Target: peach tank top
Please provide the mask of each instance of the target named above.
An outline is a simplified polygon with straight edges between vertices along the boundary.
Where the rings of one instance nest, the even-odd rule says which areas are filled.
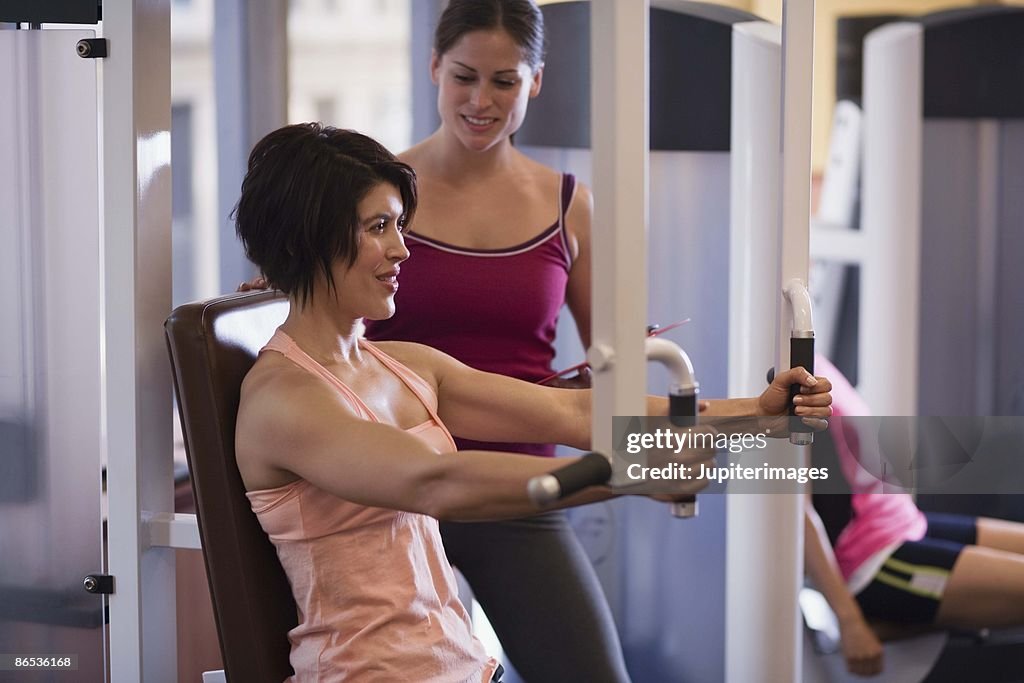
[[[276,549],[290,583],[299,612],[297,625],[289,634],[295,683],[318,681],[478,683],[489,682],[498,663],[488,658],[481,643],[473,637],[467,612],[459,600],[454,573],[445,556],[436,520],[424,515],[354,504],[328,493],[302,479],[274,489],[247,492],[251,506]],[[455,452],[453,439],[436,414],[437,398],[431,387],[416,374],[363,339],[359,344],[399,377],[427,408],[431,419],[408,430],[439,452]],[[299,348],[288,335],[279,329],[262,351],[276,351],[337,389],[362,419],[381,422],[353,391]]]

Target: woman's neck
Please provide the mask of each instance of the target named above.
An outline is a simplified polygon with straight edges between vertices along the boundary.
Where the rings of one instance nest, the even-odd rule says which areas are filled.
[[[355,364],[360,358],[358,339],[362,320],[332,315],[315,304],[309,303],[301,309],[298,303],[292,301],[290,313],[280,328],[299,345],[301,349],[323,365],[336,363]]]
[[[455,135],[449,133],[442,125],[428,140],[429,162],[433,173],[455,183],[470,179],[478,180],[483,177],[506,172],[514,167],[518,154],[507,138],[487,150],[479,151],[467,149]]]

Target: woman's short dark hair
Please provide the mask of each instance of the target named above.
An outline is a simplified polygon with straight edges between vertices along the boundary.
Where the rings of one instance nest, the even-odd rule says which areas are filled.
[[[390,183],[400,192],[403,208],[402,225],[410,223],[417,204],[415,172],[369,136],[316,123],[306,123],[286,126],[268,134],[251,151],[238,205],[233,210],[237,234],[249,259],[257,265],[270,283],[287,294],[296,296],[302,305],[311,298],[318,273],[324,277],[331,292],[335,287],[330,267],[336,259],[345,259],[350,266],[356,259],[358,248],[358,205],[372,189],[381,183]]]
[[[544,26],[543,15],[533,0],[450,0],[440,19],[435,32],[434,49],[439,58],[449,50],[467,33],[480,30],[503,29],[510,35],[522,52],[523,59],[535,73],[543,65],[544,57]]]

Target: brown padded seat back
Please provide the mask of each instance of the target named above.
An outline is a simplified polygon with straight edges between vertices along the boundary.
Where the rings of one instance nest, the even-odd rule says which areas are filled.
[[[288,314],[287,298],[277,292],[235,294],[180,306],[168,318],[165,325],[205,560],[227,680],[236,683],[280,682],[293,673],[289,663],[288,631],[297,624],[297,611],[287,579],[273,548],[250,507],[235,460],[234,437],[241,383],[262,347]]]

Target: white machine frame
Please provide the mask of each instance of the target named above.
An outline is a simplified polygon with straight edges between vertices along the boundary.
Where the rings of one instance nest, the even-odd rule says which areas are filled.
[[[103,356],[105,365],[103,396],[109,489],[109,573],[115,576],[116,590],[110,597],[110,677],[112,681],[176,681],[174,548],[200,548],[195,516],[173,514],[171,456],[171,401],[162,323],[170,308],[170,0],[106,0],[102,35],[110,41],[110,53],[100,66],[102,109]],[[594,344],[589,356],[595,366],[594,447],[610,453],[612,416],[642,414],[646,384],[644,344],[646,281],[646,244],[648,176],[648,0],[594,0],[591,31],[593,73],[599,73],[592,90],[595,216],[593,308]],[[771,501],[754,501],[754,509],[729,508],[732,514],[768,519],[781,531],[769,553],[751,549],[760,567],[770,555],[779,570],[748,603],[744,619],[759,613],[756,630],[730,644],[728,680],[798,680],[800,653],[796,593],[802,577],[802,499],[775,495]],[[810,77],[813,0],[786,0],[784,14],[785,89],[781,219],[788,237],[780,254],[782,279],[774,283],[778,308],[774,324],[763,319],[755,336],[777,339],[776,366],[787,367],[785,338],[790,326],[782,304],[780,283],[796,277],[806,282],[810,163]],[[740,345],[731,353],[736,362],[768,366]],[[758,388],[737,382],[730,387],[749,393]],[[737,559],[730,559],[730,577],[742,568]],[[730,580],[730,590],[744,583]]]
[[[813,31],[813,0],[789,0],[784,3],[783,28],[758,21],[734,26],[732,99],[729,381],[730,395],[755,395],[763,391],[767,367],[790,368],[789,337],[793,329],[809,327],[809,310],[800,311],[785,293],[807,289],[809,262],[811,82]],[[727,501],[726,634],[726,679],[729,683],[753,680],[801,681],[802,675],[802,628],[797,598],[803,581],[803,495],[751,494],[730,496]],[[784,464],[806,456],[804,448],[773,440],[763,454],[768,462]],[[750,567],[759,567],[758,579],[751,581]],[[764,130],[779,130],[779,138],[764,134]]]

